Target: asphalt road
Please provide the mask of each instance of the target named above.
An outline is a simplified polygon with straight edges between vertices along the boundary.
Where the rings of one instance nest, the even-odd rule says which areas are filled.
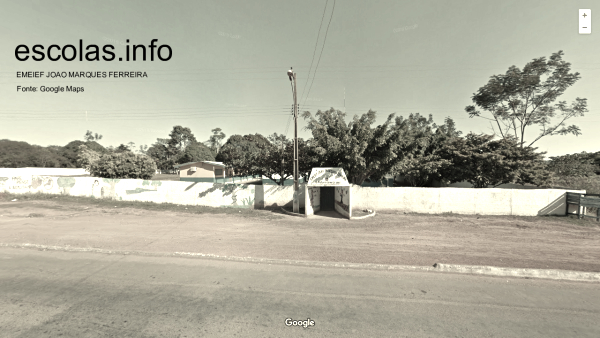
[[[516,279],[435,273],[333,269],[258,264],[191,258],[157,257],[0,248],[0,337],[324,337],[600,337],[600,285],[594,283],[559,282],[546,280]],[[312,319],[315,325],[307,328],[285,326],[286,317],[295,320]]]

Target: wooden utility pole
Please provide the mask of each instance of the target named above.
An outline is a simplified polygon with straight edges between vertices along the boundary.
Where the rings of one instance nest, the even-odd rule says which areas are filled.
[[[294,180],[293,203],[293,213],[299,213],[299,195],[298,172],[298,168],[299,164],[298,159],[298,149],[297,126],[298,108],[297,99],[296,74],[291,67],[287,74],[292,85],[293,98],[294,104],[293,108],[294,120],[294,142],[293,146],[294,150],[293,159],[293,172]]]
[[[298,147],[297,124],[298,112],[297,97],[296,78],[296,74],[294,71],[293,75],[294,89],[294,161],[293,166],[294,182],[293,205],[293,213],[299,213],[299,193],[298,170],[299,163],[298,158]]]

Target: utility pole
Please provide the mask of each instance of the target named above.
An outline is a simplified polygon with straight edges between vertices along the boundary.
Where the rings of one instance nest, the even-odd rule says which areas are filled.
[[[293,85],[294,115],[294,146],[293,169],[294,181],[293,204],[293,213],[299,213],[299,193],[298,170],[299,163],[298,158],[298,149],[297,126],[298,108],[297,101],[296,78],[296,74],[291,68],[287,73],[291,82],[293,79]]]

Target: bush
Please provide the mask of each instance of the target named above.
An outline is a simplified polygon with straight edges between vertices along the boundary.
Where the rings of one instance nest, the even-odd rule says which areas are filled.
[[[554,176],[553,181],[551,185],[552,188],[564,188],[576,190],[586,190],[586,194],[600,194],[600,176],[596,175],[597,176],[586,177],[564,176],[560,177],[558,176]]]
[[[595,163],[594,154],[583,152],[581,153],[569,154],[561,156],[551,157],[547,165],[548,170],[552,171],[559,177],[593,177],[598,169]]]
[[[90,176],[115,179],[113,178],[126,179],[151,179],[157,168],[154,160],[144,155],[138,155],[131,152],[122,152],[103,155],[96,161],[91,164],[90,171]]]

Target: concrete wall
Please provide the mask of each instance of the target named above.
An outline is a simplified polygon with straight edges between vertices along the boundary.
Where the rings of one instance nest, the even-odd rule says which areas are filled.
[[[351,218],[352,212],[351,196],[352,192],[350,186],[335,186],[334,203],[334,207],[337,212],[342,215],[346,217]]]
[[[263,185],[256,185],[255,208],[275,208],[283,206],[292,207],[293,195],[293,186]],[[299,184],[299,194],[300,208],[305,208],[305,188],[304,184]]]
[[[107,179],[91,177],[54,177],[31,175],[23,175],[11,177],[0,177],[0,192],[64,194],[74,196],[83,196],[128,201],[141,201],[161,203],[170,203],[188,205],[200,205],[218,207],[254,208],[255,186],[251,185],[242,185],[168,181],[155,181],[128,179]]]
[[[197,182],[156,181],[125,179],[106,179],[90,177],[56,177],[22,174],[18,176],[0,176],[0,192],[65,194],[75,196],[86,196],[128,201],[143,201],[220,207],[259,208],[271,208],[283,206],[292,206],[293,186],[285,186],[201,183]],[[564,215],[566,210],[566,192],[586,193],[580,190],[542,189],[521,190],[511,189],[426,188],[389,187],[385,188],[363,187],[352,185],[347,203],[354,209],[372,209],[378,211],[392,210],[435,214],[447,212],[462,214],[503,215],[514,215],[529,216],[553,214]],[[305,206],[305,186],[300,184],[300,208]],[[577,207],[571,206],[569,212],[574,213]]]
[[[0,177],[17,177],[23,175],[55,176],[75,176],[88,175],[90,174],[84,170],[86,169],[78,168],[40,168],[32,167],[30,168],[0,168]]]
[[[392,210],[423,213],[440,213],[449,212],[461,214],[500,215],[510,215],[531,216],[552,214],[557,215],[564,215],[566,210],[566,191],[584,193],[586,191],[576,190],[546,189],[528,189],[524,190],[492,188],[481,189],[459,188],[417,188],[405,187],[371,188],[352,185],[352,207],[356,209],[373,209],[377,211]],[[569,213],[576,209],[570,208]]]
[[[305,185],[305,213],[308,217],[308,215],[314,215],[315,213],[320,211],[320,187],[309,187]]]

